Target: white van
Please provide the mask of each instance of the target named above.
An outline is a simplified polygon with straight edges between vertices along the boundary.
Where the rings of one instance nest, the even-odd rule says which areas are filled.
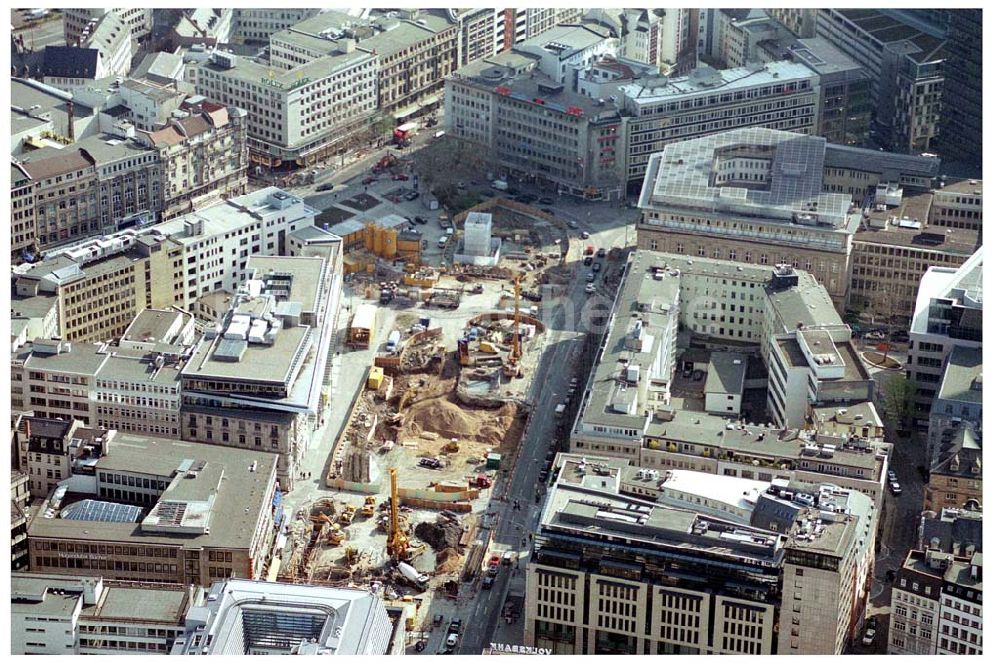
[[[439,248],[444,249],[446,246],[448,242],[449,237],[448,235],[444,235],[439,238],[438,245]]]
[[[394,330],[390,335],[387,342],[386,347],[387,351],[391,353],[396,351],[396,349],[401,339],[401,334],[399,330]]]
[[[444,136],[447,133],[443,130],[436,132],[433,137],[434,139],[438,139]]]

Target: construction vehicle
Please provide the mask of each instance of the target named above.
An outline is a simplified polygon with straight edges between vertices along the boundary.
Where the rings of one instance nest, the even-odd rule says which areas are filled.
[[[344,509],[340,517],[340,522],[346,525],[352,524],[357,508],[352,505],[347,505]]]
[[[514,321],[511,350],[508,356],[508,360],[503,369],[504,375],[509,378],[522,377],[523,375],[519,362],[521,355],[520,332],[520,287],[522,274],[520,274],[514,277]]]
[[[426,574],[421,574],[412,566],[404,562],[400,562],[397,567],[397,569],[402,576],[419,589],[425,589],[429,581],[430,577]]]
[[[490,488],[492,484],[490,478],[483,474],[481,474],[474,477],[469,477],[469,485],[476,488]]]
[[[409,549],[409,541],[401,526],[397,480],[397,472],[396,468],[390,468],[390,477],[391,490],[390,499],[390,514],[388,527],[387,548],[387,553],[392,560],[399,562],[406,561]]]
[[[368,518],[373,517],[375,512],[376,506],[376,498],[373,496],[368,496],[365,500],[364,506],[362,507],[361,512],[363,517]]]
[[[443,446],[442,451],[444,453],[455,453],[459,452],[459,448],[458,441],[453,438]]]
[[[346,536],[339,523],[331,523],[327,537],[327,544],[333,546],[338,546],[345,540]]]

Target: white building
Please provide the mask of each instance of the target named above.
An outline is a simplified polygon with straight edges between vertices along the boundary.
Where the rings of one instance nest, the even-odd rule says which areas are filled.
[[[952,350],[960,347],[978,349],[982,348],[983,332],[983,265],[984,251],[982,247],[959,268],[931,267],[921,280],[909,333],[911,350],[906,367],[907,378],[916,383],[917,426],[926,426],[932,403],[940,387],[942,377]]]
[[[499,260],[499,254],[501,246],[501,239],[492,237],[492,214],[488,213],[472,212],[467,215],[464,224],[464,232],[461,250],[455,254],[455,262],[477,265],[495,265]]]
[[[56,655],[169,654],[176,638],[183,636],[187,611],[197,604],[202,595],[200,588],[190,586],[106,580],[100,577],[82,577],[52,574],[14,573],[11,579],[11,655]]]
[[[325,587],[242,580],[216,582],[208,592],[205,605],[189,610],[184,635],[175,643],[171,655],[324,655],[328,656],[381,655],[389,653],[394,637],[394,628],[381,597],[370,590]]]
[[[741,414],[742,398],[746,379],[748,358],[742,354],[713,352],[709,363],[704,392],[705,396],[705,411],[711,414],[729,415],[737,417]]]

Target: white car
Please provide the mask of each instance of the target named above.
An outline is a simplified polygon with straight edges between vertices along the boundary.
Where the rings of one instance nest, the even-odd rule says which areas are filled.
[[[876,632],[874,628],[869,627],[866,630],[862,640],[863,645],[868,646],[872,645],[876,636]]]
[[[588,283],[585,288],[585,292],[588,294],[592,294],[596,292],[596,288],[594,284],[590,283]]]
[[[902,487],[897,481],[893,481],[889,484],[891,492],[895,495],[900,495],[902,492]]]
[[[458,644],[459,635],[456,633],[450,633],[446,639],[446,645],[449,647],[454,647]]]
[[[581,232],[581,238],[585,240],[590,238],[590,236],[589,232],[585,231]]]

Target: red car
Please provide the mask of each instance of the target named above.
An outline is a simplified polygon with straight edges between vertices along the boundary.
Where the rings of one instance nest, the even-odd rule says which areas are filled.
[[[488,567],[489,573],[494,574],[498,572],[500,564],[501,558],[499,554],[493,553],[491,556],[488,563]]]
[[[370,176],[368,176],[363,179],[362,184],[365,185],[371,184],[377,180],[377,178]]]
[[[401,173],[393,175],[392,179],[395,181],[404,181],[409,180],[409,176],[406,175],[406,174]]]

